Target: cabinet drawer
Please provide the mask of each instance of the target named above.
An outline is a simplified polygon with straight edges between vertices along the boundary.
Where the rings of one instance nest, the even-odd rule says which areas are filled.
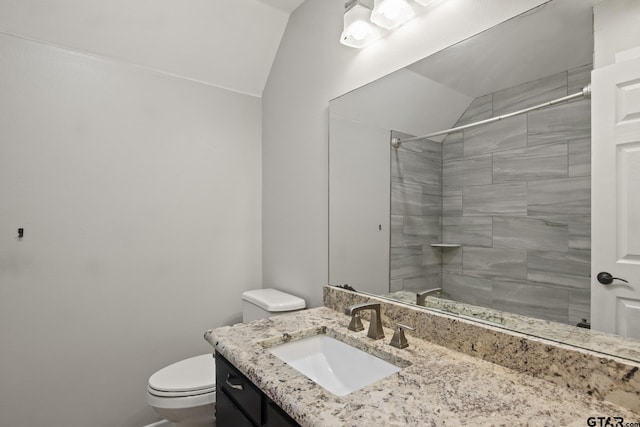
[[[256,387],[241,373],[223,357],[217,353],[216,358],[216,386],[219,391],[224,391],[227,395],[249,419],[252,422],[256,425],[262,425],[262,392]]]

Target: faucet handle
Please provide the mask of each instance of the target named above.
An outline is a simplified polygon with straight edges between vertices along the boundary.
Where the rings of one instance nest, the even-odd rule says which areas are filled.
[[[416,329],[403,324],[398,323],[396,327],[392,338],[390,342],[391,346],[402,349],[408,347],[408,342],[405,336],[404,331],[406,329],[413,331]]]
[[[349,330],[354,331],[360,331],[364,330],[364,327],[361,320],[359,313],[354,313],[352,316],[351,321],[348,327]]]

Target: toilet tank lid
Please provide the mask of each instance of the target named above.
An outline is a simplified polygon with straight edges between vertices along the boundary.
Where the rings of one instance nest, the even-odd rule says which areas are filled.
[[[270,312],[278,312],[298,310],[305,308],[306,304],[304,300],[298,297],[273,289],[258,289],[244,292],[242,295],[243,300],[254,304]]]

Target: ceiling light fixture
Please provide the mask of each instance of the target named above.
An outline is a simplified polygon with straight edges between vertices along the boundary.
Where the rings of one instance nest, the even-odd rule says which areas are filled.
[[[384,30],[392,30],[402,25],[414,17],[416,13],[408,0],[373,0],[373,10],[371,10],[371,0],[349,0],[345,3],[344,22],[344,28],[339,42],[347,46],[358,48],[366,47],[381,37],[382,33],[389,33]],[[443,0],[413,0],[421,6],[432,6],[438,4]]]
[[[381,27],[389,30],[397,28],[414,17],[415,13],[410,4],[405,0],[375,0],[375,5],[371,15],[371,21]]]
[[[340,42],[347,46],[358,48],[362,48],[377,40],[380,36],[380,32],[371,22],[371,10],[367,7],[358,2],[358,0],[351,0],[345,3],[344,24],[344,29],[340,38]]]

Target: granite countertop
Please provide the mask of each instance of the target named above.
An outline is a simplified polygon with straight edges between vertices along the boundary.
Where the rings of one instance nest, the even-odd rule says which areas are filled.
[[[434,308],[444,312],[465,316],[476,321],[481,321],[521,333],[605,354],[636,362],[640,361],[640,340],[632,339],[604,333],[590,329],[577,328],[574,326],[487,308],[432,296],[428,296],[425,301],[425,307]],[[415,305],[416,293],[402,290],[381,296],[390,300]]]
[[[623,417],[626,422],[638,422],[640,416],[624,408],[594,399],[579,392],[466,355],[411,336],[407,331],[410,347],[400,350],[387,345],[394,331],[385,328],[385,339],[375,341],[366,337],[366,331],[357,332],[347,331],[350,317],[325,307],[321,307],[236,325],[217,328],[208,337],[210,343],[275,402],[303,426],[352,426],[373,425],[377,426],[474,425],[565,425],[585,426],[589,417]],[[316,334],[322,331],[403,367],[399,372],[343,397],[335,396],[268,352],[265,347],[290,339]]]

